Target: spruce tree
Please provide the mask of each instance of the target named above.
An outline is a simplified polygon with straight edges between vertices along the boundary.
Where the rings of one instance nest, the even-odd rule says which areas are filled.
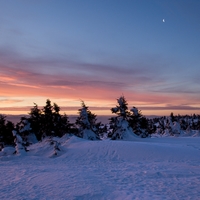
[[[129,118],[128,120],[129,124],[133,130],[135,134],[139,135],[141,137],[147,137],[148,135],[148,121],[142,114],[142,112],[135,107],[134,106],[131,110],[131,115],[130,113]]]
[[[53,106],[51,105],[51,101],[48,99],[47,98],[46,104],[42,110],[42,127],[43,137],[48,136],[54,136],[55,134],[54,129],[55,123],[54,125],[53,114]]]
[[[78,111],[79,115],[76,120],[75,124],[77,127],[77,136],[87,139],[92,140],[100,139],[99,134],[99,128],[101,123],[97,123],[97,116],[91,112],[87,106],[85,104],[83,100],[81,103],[81,107]]]
[[[6,116],[0,114],[0,144],[2,149],[5,145],[14,145],[14,138],[12,134],[12,130],[14,129],[14,125],[11,121],[7,121],[6,118]]]
[[[22,120],[18,125],[17,129],[18,131],[21,135],[23,138],[23,134],[28,134],[33,133],[37,136],[37,140],[41,140],[43,138],[47,136],[52,137],[56,136],[61,137],[66,133],[70,133],[72,125],[69,121],[68,117],[66,114],[62,115],[60,113],[60,107],[55,103],[52,105],[50,100],[48,98],[46,101],[46,105],[41,109],[39,109],[37,104],[34,103],[34,107],[31,110],[28,117],[27,118]],[[27,124],[30,124],[30,129],[22,132]]]
[[[29,121],[29,118],[25,117],[21,117],[21,118],[20,122],[16,124],[16,128],[15,128],[20,136],[21,136],[27,146],[29,145],[28,137],[31,133],[32,135],[32,130],[31,125]]]
[[[124,119],[122,120],[127,120],[130,114],[130,112],[128,110],[128,104],[124,96],[121,96],[118,100],[117,98],[118,105],[115,106],[117,107],[111,108],[111,112],[117,114],[118,116],[119,117]]]
[[[132,129],[131,128],[128,121],[129,119],[130,113],[128,109],[128,104],[124,96],[119,97],[117,100],[118,105],[115,106],[117,107],[111,108],[111,112],[117,115],[118,116],[110,118],[110,126],[111,130],[108,135],[109,138],[110,136],[112,140],[125,139],[127,139],[133,136],[135,136]]]
[[[28,120],[30,123],[30,124],[32,131],[36,136],[38,140],[41,140],[43,133],[41,128],[42,126],[42,113],[41,109],[39,109],[37,104],[35,103],[34,102],[34,107],[30,109],[32,110],[30,111]]]

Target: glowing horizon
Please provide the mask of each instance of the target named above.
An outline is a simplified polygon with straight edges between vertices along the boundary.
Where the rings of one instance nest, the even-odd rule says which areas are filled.
[[[185,115],[200,114],[200,108],[198,107],[186,106],[176,106],[170,105],[166,106],[161,104],[158,106],[147,106],[143,105],[135,106],[140,110],[141,110],[142,114],[146,116],[169,116],[172,111],[174,115]],[[11,106],[4,107],[0,107],[0,112],[1,114],[10,115],[27,115],[30,111],[30,110],[34,105],[34,103],[38,105],[40,109],[44,107],[46,102],[46,100],[44,100],[43,104],[39,104],[35,101],[31,106],[23,106],[9,107]],[[85,101],[86,105],[88,106],[91,111],[97,115],[104,116],[109,116],[113,115],[110,109],[116,105],[117,105],[117,102],[114,103],[114,101],[109,103],[107,101],[107,105],[103,107],[100,105],[94,104],[92,101],[89,103]],[[60,112],[61,114],[74,115],[78,115],[78,109],[81,108],[81,101],[77,101],[73,103],[73,106],[68,106],[59,104],[58,101],[52,101],[52,99],[50,99],[52,103],[57,103],[61,110]],[[136,104],[132,105],[128,102],[129,106],[129,109],[135,105]],[[69,103],[68,101],[67,104]]]

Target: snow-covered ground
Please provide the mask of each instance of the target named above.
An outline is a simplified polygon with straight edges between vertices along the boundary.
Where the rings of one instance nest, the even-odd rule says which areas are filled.
[[[100,141],[90,141],[78,138],[74,136],[69,139],[66,137],[59,139],[60,145],[57,157],[54,154],[54,146],[47,140],[33,145],[29,147],[29,152],[21,155],[4,155],[1,151],[0,162],[0,176],[1,180],[0,189],[0,199],[49,199],[85,200],[117,199],[121,200],[128,199],[148,200],[157,199],[167,199],[171,200],[178,199],[182,200],[189,199],[195,200],[200,199],[200,137],[158,138],[135,139],[135,141],[112,141],[108,140]]]

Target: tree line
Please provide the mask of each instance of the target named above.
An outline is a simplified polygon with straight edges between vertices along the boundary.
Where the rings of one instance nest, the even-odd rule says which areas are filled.
[[[124,96],[120,96],[117,100],[117,106],[111,109],[111,111],[115,116],[111,117],[108,124],[102,124],[101,122],[97,122],[97,115],[91,112],[88,106],[85,105],[84,101],[81,102],[81,106],[78,112],[78,116],[75,123],[71,123],[68,116],[65,114],[60,114],[60,107],[55,103],[52,104],[48,98],[46,101],[46,105],[40,109],[36,103],[30,110],[27,117],[22,117],[16,125],[10,121],[6,120],[6,116],[0,114],[0,143],[1,147],[8,145],[15,145],[16,135],[19,135],[22,139],[24,145],[29,145],[30,141],[28,139],[29,135],[34,135],[40,142],[43,138],[50,137],[61,137],[66,134],[72,134],[84,139],[95,140],[100,140],[105,135],[113,140],[120,139],[127,137],[128,132],[139,137],[145,138],[151,136],[151,134],[156,133],[162,135],[167,133],[170,135],[181,134],[181,130],[200,130],[200,115],[184,116],[174,116],[172,112],[169,117],[160,117],[149,119],[143,116],[142,112],[135,107],[133,107],[129,110],[127,101]]]

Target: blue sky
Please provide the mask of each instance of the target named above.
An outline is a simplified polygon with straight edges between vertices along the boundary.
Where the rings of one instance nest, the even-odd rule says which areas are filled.
[[[200,91],[199,87],[200,63],[200,42],[199,38],[200,32],[200,1],[194,0],[110,0],[61,0],[36,0],[32,1],[20,0],[13,1],[9,0],[0,0],[0,73],[2,78],[0,82],[1,94],[0,98],[1,104],[0,112],[14,113],[16,107],[24,113],[26,106],[32,106],[33,101],[44,106],[45,99],[50,98],[61,106],[78,108],[81,99],[98,110],[102,107],[101,114],[108,114],[109,110],[120,95],[124,94],[130,106],[136,106],[142,109],[144,114],[166,114],[171,112],[180,113],[200,113]]]

